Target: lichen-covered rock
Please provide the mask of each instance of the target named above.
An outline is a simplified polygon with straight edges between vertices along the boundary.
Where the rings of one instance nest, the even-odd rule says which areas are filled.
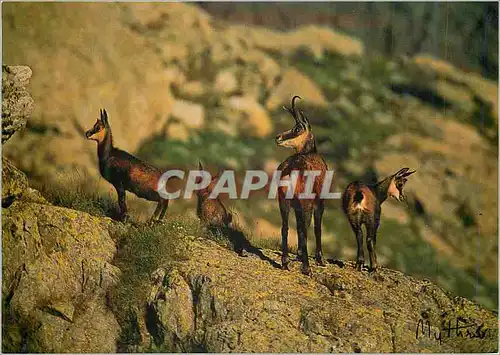
[[[162,349],[173,351],[178,348],[187,351],[202,350],[206,352],[473,352],[495,352],[498,348],[498,319],[494,313],[480,308],[468,300],[451,296],[427,280],[418,280],[399,272],[383,268],[374,273],[356,271],[352,262],[335,261],[324,268],[313,266],[313,277],[306,277],[299,272],[299,263],[292,263],[292,272],[276,268],[280,255],[272,251],[264,251],[260,258],[253,254],[244,259],[212,242],[200,239],[192,241],[188,260],[170,263],[168,273],[161,269],[152,276],[151,296],[156,324],[167,334]],[[457,321],[462,325],[468,325],[471,332],[480,334],[482,338],[461,337],[453,331],[448,337],[447,324],[455,325]],[[441,341],[435,339],[434,332],[438,335],[441,328]],[[425,322],[424,333],[419,325]],[[428,334],[427,320],[431,326]]]
[[[13,352],[116,352],[121,341],[125,351],[134,351],[276,352],[493,352],[498,350],[498,316],[465,299],[451,296],[427,280],[419,280],[389,269],[381,268],[375,273],[355,271],[354,262],[330,261],[326,267],[312,266],[312,277],[305,276],[299,272],[300,262],[292,262],[290,272],[279,269],[280,254],[270,250],[253,250],[246,259],[208,239],[186,237],[188,253],[180,259],[166,259],[144,284],[144,298],[138,297],[132,307],[134,327],[138,336],[123,343],[124,330],[129,325],[116,322],[117,312],[127,312],[131,310],[109,308],[108,290],[117,283],[122,272],[111,264],[117,248],[111,236],[122,235],[121,225],[74,210],[20,200],[3,211],[2,229],[3,245],[3,350]],[[461,336],[446,327],[455,326],[456,322],[470,330],[475,337]]]
[[[28,119],[34,108],[34,101],[26,87],[29,83],[33,71],[27,66],[7,66],[3,65],[2,68],[2,145],[18,130],[25,127]]]
[[[153,336],[154,340],[159,344],[163,344],[168,349],[183,350],[183,347],[177,347],[187,340],[193,334],[195,325],[195,316],[193,308],[193,296],[189,286],[176,269],[171,270],[167,272],[163,269],[158,269],[152,276],[152,286],[149,297],[147,309],[147,318],[154,320],[149,322],[149,331]]]
[[[14,166],[10,161],[3,157],[2,158],[2,207],[7,207],[16,199],[20,198],[25,191],[28,187],[28,181],[26,175],[21,171]]]
[[[3,342],[3,351],[19,352],[115,352],[119,328],[117,321],[106,305],[105,296],[107,289],[116,282],[120,271],[111,264],[116,248],[107,228],[111,221],[94,217],[85,213],[59,207],[22,201],[13,203],[11,207],[2,211],[2,249],[3,275],[2,292],[4,301]]]

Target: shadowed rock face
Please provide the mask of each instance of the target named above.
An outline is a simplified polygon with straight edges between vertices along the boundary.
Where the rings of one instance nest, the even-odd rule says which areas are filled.
[[[27,176],[18,169],[11,163],[6,159],[2,157],[2,207],[7,207],[16,199],[22,196],[22,195],[28,186]]]
[[[2,145],[18,130],[25,127],[28,119],[34,108],[34,101],[31,96],[26,87],[28,84],[32,74],[31,68],[25,66],[2,66]]]

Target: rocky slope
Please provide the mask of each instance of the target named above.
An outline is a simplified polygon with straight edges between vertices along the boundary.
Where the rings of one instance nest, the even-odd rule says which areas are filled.
[[[238,257],[234,252],[202,236],[162,235],[183,250],[180,257],[159,256],[158,268],[139,281],[141,293],[127,293],[127,308],[115,297],[117,287],[139,270],[127,267],[116,252],[123,243],[132,243],[131,248],[139,248],[127,232],[128,228],[147,228],[121,224],[106,218],[97,218],[82,212],[54,206],[33,195],[16,201],[2,211],[3,259],[3,352],[114,352],[118,351],[295,352],[493,352],[498,350],[498,316],[460,297],[453,297],[427,280],[415,279],[399,272],[383,268],[376,273],[356,272],[353,263],[331,260],[325,268],[313,267],[312,278],[300,274],[298,263],[292,263],[292,271],[284,271],[278,268],[279,252],[264,250],[245,258]],[[461,337],[443,330],[441,343],[433,334],[457,319],[482,338]],[[432,333],[416,335],[419,319],[430,321]]]
[[[307,25],[286,32],[259,27],[229,25],[188,4],[96,4],[11,3],[3,7],[4,63],[28,63],[34,72],[29,86],[37,103],[26,129],[9,140],[2,153],[35,182],[74,188],[75,174],[114,200],[113,188],[99,177],[94,143],[83,139],[83,131],[94,123],[99,107],[108,109],[116,144],[159,166],[176,165],[191,169],[200,159],[211,169],[274,169],[288,152],[277,149],[272,138],[278,131],[290,128],[290,119],[278,108],[297,93],[305,99],[300,103],[310,118],[320,151],[337,174],[336,186],[340,191],[351,179],[378,179],[406,165],[418,170],[407,187],[408,204],[388,201],[384,206],[378,246],[381,264],[414,276],[429,277],[445,289],[470,298],[491,309],[498,303],[498,229],[497,225],[498,165],[498,83],[424,54],[396,59],[373,53],[363,42],[325,26]],[[280,214],[276,202],[257,198],[229,203],[242,226],[252,235],[273,246],[279,243]],[[324,244],[328,257],[353,260],[356,245],[351,230],[335,202],[325,212]],[[140,221],[150,216],[153,206],[130,199],[133,218]],[[172,204],[171,214],[194,210],[194,202]]]
[[[498,315],[463,298],[453,297],[427,280],[419,280],[386,268],[373,273],[355,271],[353,263],[330,259],[326,267],[313,267],[312,277],[301,275],[298,263],[292,263],[292,271],[280,270],[278,262],[280,255],[277,251],[253,249],[245,259],[203,235],[186,235],[187,229],[181,220],[161,226],[155,238],[149,226],[124,224],[78,211],[52,205],[27,184],[27,177],[4,158],[2,176],[2,200],[10,202],[2,205],[2,352],[153,352],[194,351],[217,352],[494,352],[498,350]],[[470,337],[446,330],[456,323],[469,326]]]
[[[96,217],[81,211],[52,205],[37,191],[28,186],[27,177],[7,160],[3,159],[2,186],[2,211],[2,352],[101,353],[112,352],[196,352],[457,352],[494,352],[498,350],[498,315],[482,308],[466,299],[452,296],[429,281],[416,279],[390,269],[382,268],[375,273],[357,272],[352,262],[331,259],[326,267],[313,267],[312,277],[300,274],[298,263],[292,263],[292,271],[281,270],[278,263],[280,252],[251,248],[249,256],[240,257],[228,247],[223,235],[217,244],[211,235],[192,227],[198,222],[173,218],[164,225],[123,224],[104,217]],[[468,327],[461,334],[451,328],[455,324]]]
[[[320,24],[334,27],[352,36],[360,38],[367,46],[370,51],[383,52],[386,56],[406,54],[414,55],[420,52],[428,52],[447,60],[461,67],[471,68],[494,80],[498,78],[498,4],[494,3],[396,3],[317,3],[313,4],[281,3],[277,2],[272,4],[252,3],[233,4],[217,2],[204,2],[199,5],[216,18],[240,24],[264,26],[284,30],[290,30],[307,24]]]

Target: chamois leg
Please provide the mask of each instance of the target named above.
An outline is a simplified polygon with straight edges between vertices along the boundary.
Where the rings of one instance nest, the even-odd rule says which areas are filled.
[[[310,270],[309,263],[307,247],[307,229],[310,224],[312,215],[312,211],[308,210],[305,211],[301,208],[296,208],[295,211],[296,220],[297,224],[297,228],[299,244],[301,244],[302,256],[302,263],[301,272],[306,275],[310,275]]]
[[[163,199],[158,203],[160,203],[162,207],[161,212],[159,218],[160,221],[164,220],[166,215],[166,213],[168,206],[169,200],[167,199]]]
[[[282,240],[282,255],[281,259],[282,263],[282,269],[289,270],[288,263],[288,228],[289,216],[290,206],[285,200],[280,198],[279,202],[279,206],[282,220],[281,234]]]
[[[376,236],[379,225],[379,219],[374,219],[376,220],[372,223],[370,225],[367,229],[367,247],[369,252],[370,262],[370,267],[372,271],[376,270],[378,266],[376,252]]]
[[[157,206],[156,207],[154,212],[149,221],[150,223],[156,220],[157,220],[159,214],[161,210],[162,204],[161,206],[161,202],[158,202]]]
[[[303,253],[302,255],[302,241],[299,237],[298,242],[298,247],[297,252],[296,261],[302,261],[303,258],[302,257]]]
[[[118,195],[119,213],[119,217],[122,221],[126,222],[129,218],[127,214],[126,195],[126,192],[124,188],[120,186],[115,186]]]
[[[360,223],[352,223],[351,221],[351,226],[356,237],[357,245],[357,252],[356,269],[360,272],[363,266],[365,260],[364,256],[363,241],[363,236],[362,227]]]
[[[371,271],[375,271],[377,267],[377,259],[375,249],[375,230],[374,226],[369,226],[367,229],[367,248],[369,253],[370,263],[370,267]]]
[[[317,264],[321,266],[325,266],[322,253],[322,244],[321,240],[322,236],[322,230],[321,226],[324,209],[324,204],[322,200],[319,200],[314,210],[314,230],[316,241],[316,260]]]

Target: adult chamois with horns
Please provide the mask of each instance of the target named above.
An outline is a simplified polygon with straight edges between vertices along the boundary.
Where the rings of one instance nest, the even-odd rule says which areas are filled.
[[[311,222],[312,215],[314,215],[314,230],[316,242],[316,252],[315,256],[317,264],[324,266],[321,241],[322,230],[321,226],[324,209],[324,201],[320,195],[327,168],[325,161],[317,152],[315,139],[308,119],[301,110],[296,110],[295,101],[299,96],[292,97],[291,108],[283,107],[295,120],[295,124],[292,128],[277,135],[275,139],[277,146],[292,148],[295,152],[278,166],[277,170],[281,172],[281,179],[290,179],[292,172],[297,171],[297,179],[292,198],[287,198],[287,188],[283,186],[278,187],[278,195],[279,205],[282,221],[281,233],[282,239],[282,269],[288,269],[288,223],[290,208],[294,210],[297,224],[298,242],[298,259],[302,261],[301,271],[305,274],[310,274],[310,270],[307,247],[307,230]],[[303,174],[307,171],[319,171],[319,175],[315,177],[312,188],[313,198],[300,198],[301,193],[306,192],[306,178]]]
[[[367,248],[369,252],[371,270],[376,270],[377,266],[377,259],[375,250],[378,226],[379,228],[381,209],[382,204],[388,197],[392,197],[399,201],[404,201],[403,189],[411,174],[415,173],[415,170],[408,172],[409,168],[402,168],[397,172],[387,177],[373,185],[368,185],[361,181],[354,181],[348,185],[342,196],[342,206],[353,231],[356,237],[357,245],[357,250],[356,269],[360,271],[364,264],[363,235],[362,226],[365,224]]]
[[[159,202],[151,218],[151,221],[164,219],[168,205],[168,199],[163,199],[157,191],[158,183],[162,175],[162,171],[122,150],[114,147],[112,134],[106,110],[100,110],[100,115],[92,128],[85,133],[87,139],[96,141],[99,166],[99,170],[102,177],[112,184],[116,190],[118,196],[119,212],[119,218],[122,220],[128,220],[126,198],[126,191],[130,191],[139,197],[151,201]]]

